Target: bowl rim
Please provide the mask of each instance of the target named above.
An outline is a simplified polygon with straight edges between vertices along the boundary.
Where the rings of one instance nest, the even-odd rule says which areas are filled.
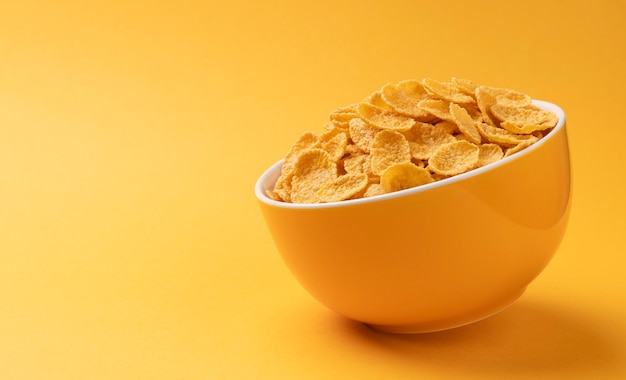
[[[343,207],[347,207],[405,197],[455,183],[476,176],[501,166],[506,165],[515,160],[520,159],[526,155],[539,148],[565,127],[566,121],[566,117],[565,113],[561,107],[553,103],[546,101],[534,99],[532,104],[544,110],[553,112],[557,116],[558,120],[557,124],[550,133],[536,143],[515,154],[484,166],[449,178],[411,188],[365,198],[338,201],[332,202],[309,204],[282,202],[271,199],[266,195],[265,190],[273,187],[273,184],[278,176],[283,160],[280,160],[267,169],[258,179],[255,185],[255,195],[258,200],[268,205],[281,208],[306,210],[307,209],[317,209]]]

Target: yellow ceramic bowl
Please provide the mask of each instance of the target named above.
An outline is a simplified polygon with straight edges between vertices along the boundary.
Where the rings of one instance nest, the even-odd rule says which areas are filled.
[[[268,169],[257,182],[255,191],[269,230],[285,263],[304,288],[324,305],[342,315],[385,331],[408,333],[435,331],[463,325],[488,317],[514,302],[548,263],[559,245],[567,225],[571,192],[570,165],[564,111],[556,105],[536,100],[535,105],[558,115],[559,123],[548,136],[523,151],[490,165],[444,180],[415,188],[370,198],[323,204],[292,204],[273,201],[265,195],[265,189],[271,189],[280,172],[281,162]]]

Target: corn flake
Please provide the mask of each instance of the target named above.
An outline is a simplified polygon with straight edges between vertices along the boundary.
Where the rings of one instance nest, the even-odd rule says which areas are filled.
[[[504,152],[504,157],[508,157],[534,144],[534,140],[529,139],[524,141],[523,141],[512,147],[507,149],[505,153]]]
[[[465,79],[453,77],[451,79],[452,83],[454,83],[458,89],[460,91],[466,94],[467,94],[473,98],[475,98],[475,91],[477,87],[477,86],[473,81]]]
[[[495,144],[491,143],[488,143],[479,145],[479,153],[478,160],[475,167],[481,167],[490,164],[499,160],[503,158],[504,153],[500,145]]]
[[[424,78],[422,83],[427,92],[433,96],[451,102],[463,104],[466,103],[475,103],[475,98],[467,94],[460,90],[454,82],[443,82],[435,80],[431,78]]]
[[[335,162],[339,161],[344,155],[346,150],[347,144],[347,137],[345,133],[339,133],[327,141],[321,144],[321,148],[329,154],[331,160]]]
[[[370,151],[370,147],[376,135],[380,130],[379,128],[371,126],[360,118],[357,118],[350,121],[349,130],[350,135],[351,139],[358,148],[364,152],[369,153]]]
[[[358,110],[361,118],[370,124],[378,128],[391,130],[402,131],[408,130],[414,125],[416,121],[410,117],[402,115],[396,113],[373,105],[369,103],[364,102],[359,105]]]
[[[492,126],[496,126],[496,125],[490,114],[491,114],[491,108],[496,102],[496,97],[492,96],[485,86],[478,86],[475,92],[477,104],[481,112],[482,116],[482,120],[486,123]]]
[[[332,181],[326,183],[316,192],[320,202],[334,202],[348,199],[365,189],[368,184],[368,176],[363,173],[349,173],[338,177]]]
[[[299,137],[297,141],[293,144],[286,156],[283,163],[283,172],[289,172],[293,167],[293,165],[298,158],[301,153],[311,148],[318,147],[320,143],[320,139],[315,133],[311,132],[306,132]]]
[[[462,134],[466,137],[468,141],[476,144],[480,144],[481,140],[481,136],[475,124],[475,122],[469,114],[466,109],[454,103],[450,103],[450,107],[449,110],[453,120],[454,120]]]
[[[434,125],[421,123],[412,128],[409,140],[409,145],[412,158],[418,160],[428,160],[436,149],[437,150],[440,146],[456,141],[455,137],[439,124]]]
[[[423,168],[417,166],[410,162],[403,162],[399,163],[396,163],[388,167],[381,176],[380,182],[385,192],[393,192],[406,189],[433,182],[434,181],[429,171]]]
[[[450,108],[450,103],[448,100],[438,99],[426,99],[421,101],[420,101],[418,105],[420,109],[442,120],[453,121],[449,110]]]
[[[294,203],[319,203],[321,200],[317,192],[328,183],[334,181],[337,177],[337,166],[326,151],[318,148],[314,148],[302,153],[294,164],[293,175],[291,182],[291,201]]]
[[[380,183],[374,183],[369,185],[368,186],[363,195],[364,198],[380,195],[385,194],[385,191],[383,187]]]
[[[405,162],[409,162],[411,159],[411,153],[409,144],[404,135],[399,132],[391,130],[381,130],[375,137],[371,147],[371,153],[370,157],[371,161],[370,165],[373,173],[380,176],[388,167],[396,163]]]
[[[397,84],[389,83],[382,88],[382,99],[395,111],[400,114],[411,117],[419,121],[427,121],[432,120],[432,116],[418,107],[420,101],[428,98],[428,94],[423,87],[418,81],[410,80],[408,81],[404,81]]]
[[[289,172],[283,171],[277,180],[272,191],[275,195],[281,199],[286,202],[291,202],[291,197],[292,187],[291,183],[293,176],[293,170]]]
[[[370,164],[367,159],[369,155],[365,153],[354,153],[346,157],[343,162],[344,170],[348,173],[358,172],[363,173],[367,173],[370,169],[366,166]]]
[[[496,103],[502,105],[512,107],[525,107],[531,105],[532,101],[531,97],[527,95],[517,91],[487,86],[482,86],[483,91],[487,92],[495,99]]]
[[[444,128],[447,133],[450,134],[454,134],[458,132],[459,132],[458,126],[455,122],[444,120],[441,121],[435,124],[436,126]]]
[[[528,135],[516,134],[512,133],[505,129],[492,126],[488,124],[484,123],[478,123],[477,127],[482,136],[488,141],[494,143],[506,146],[516,145],[524,141],[529,140],[533,142],[537,141],[536,137],[532,135]]]
[[[388,111],[394,111],[394,108],[383,98],[382,93],[381,91],[378,91],[374,92],[367,98],[363,101],[370,104]]]
[[[496,104],[491,107],[492,114],[501,121],[500,126],[510,132],[517,134],[531,134],[534,132],[552,128],[556,125],[558,121],[556,117],[553,113],[539,109],[535,107],[515,107]]]
[[[458,141],[441,146],[435,151],[429,160],[428,169],[435,173],[449,176],[461,174],[474,167],[478,161],[479,153],[479,149],[476,145],[466,141]]]
[[[345,107],[341,107],[336,109],[330,113],[329,118],[332,124],[340,128],[344,129],[348,127],[348,124],[351,119],[358,117],[357,109],[357,104]]]

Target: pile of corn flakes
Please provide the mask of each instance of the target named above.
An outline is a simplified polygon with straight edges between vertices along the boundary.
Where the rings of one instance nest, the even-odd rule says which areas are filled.
[[[484,166],[523,150],[543,138],[558,122],[556,115],[533,105],[530,96],[513,90],[477,85],[470,80],[454,78],[444,82],[428,78],[421,80],[408,80],[386,85],[359,103],[336,109],[330,113],[330,120],[321,134],[305,132],[293,145],[284,159],[280,175],[273,188],[266,193],[273,200],[295,203],[324,203],[369,197],[411,188],[447,178]]]

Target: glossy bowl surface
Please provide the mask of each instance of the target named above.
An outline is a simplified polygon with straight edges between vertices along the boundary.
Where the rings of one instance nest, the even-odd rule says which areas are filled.
[[[302,205],[273,201],[265,195],[265,189],[271,189],[280,173],[281,162],[276,163],[259,178],[255,190],[264,218],[278,250],[289,269],[304,288],[320,302],[341,315],[385,331],[404,333],[426,332],[447,329],[477,321],[500,311],[517,299],[550,261],[558,247],[566,229],[571,200],[570,158],[563,110],[553,103],[534,101],[536,105],[557,115],[560,122],[546,137],[527,149],[493,164],[444,180],[415,188],[370,198],[331,203]]]

